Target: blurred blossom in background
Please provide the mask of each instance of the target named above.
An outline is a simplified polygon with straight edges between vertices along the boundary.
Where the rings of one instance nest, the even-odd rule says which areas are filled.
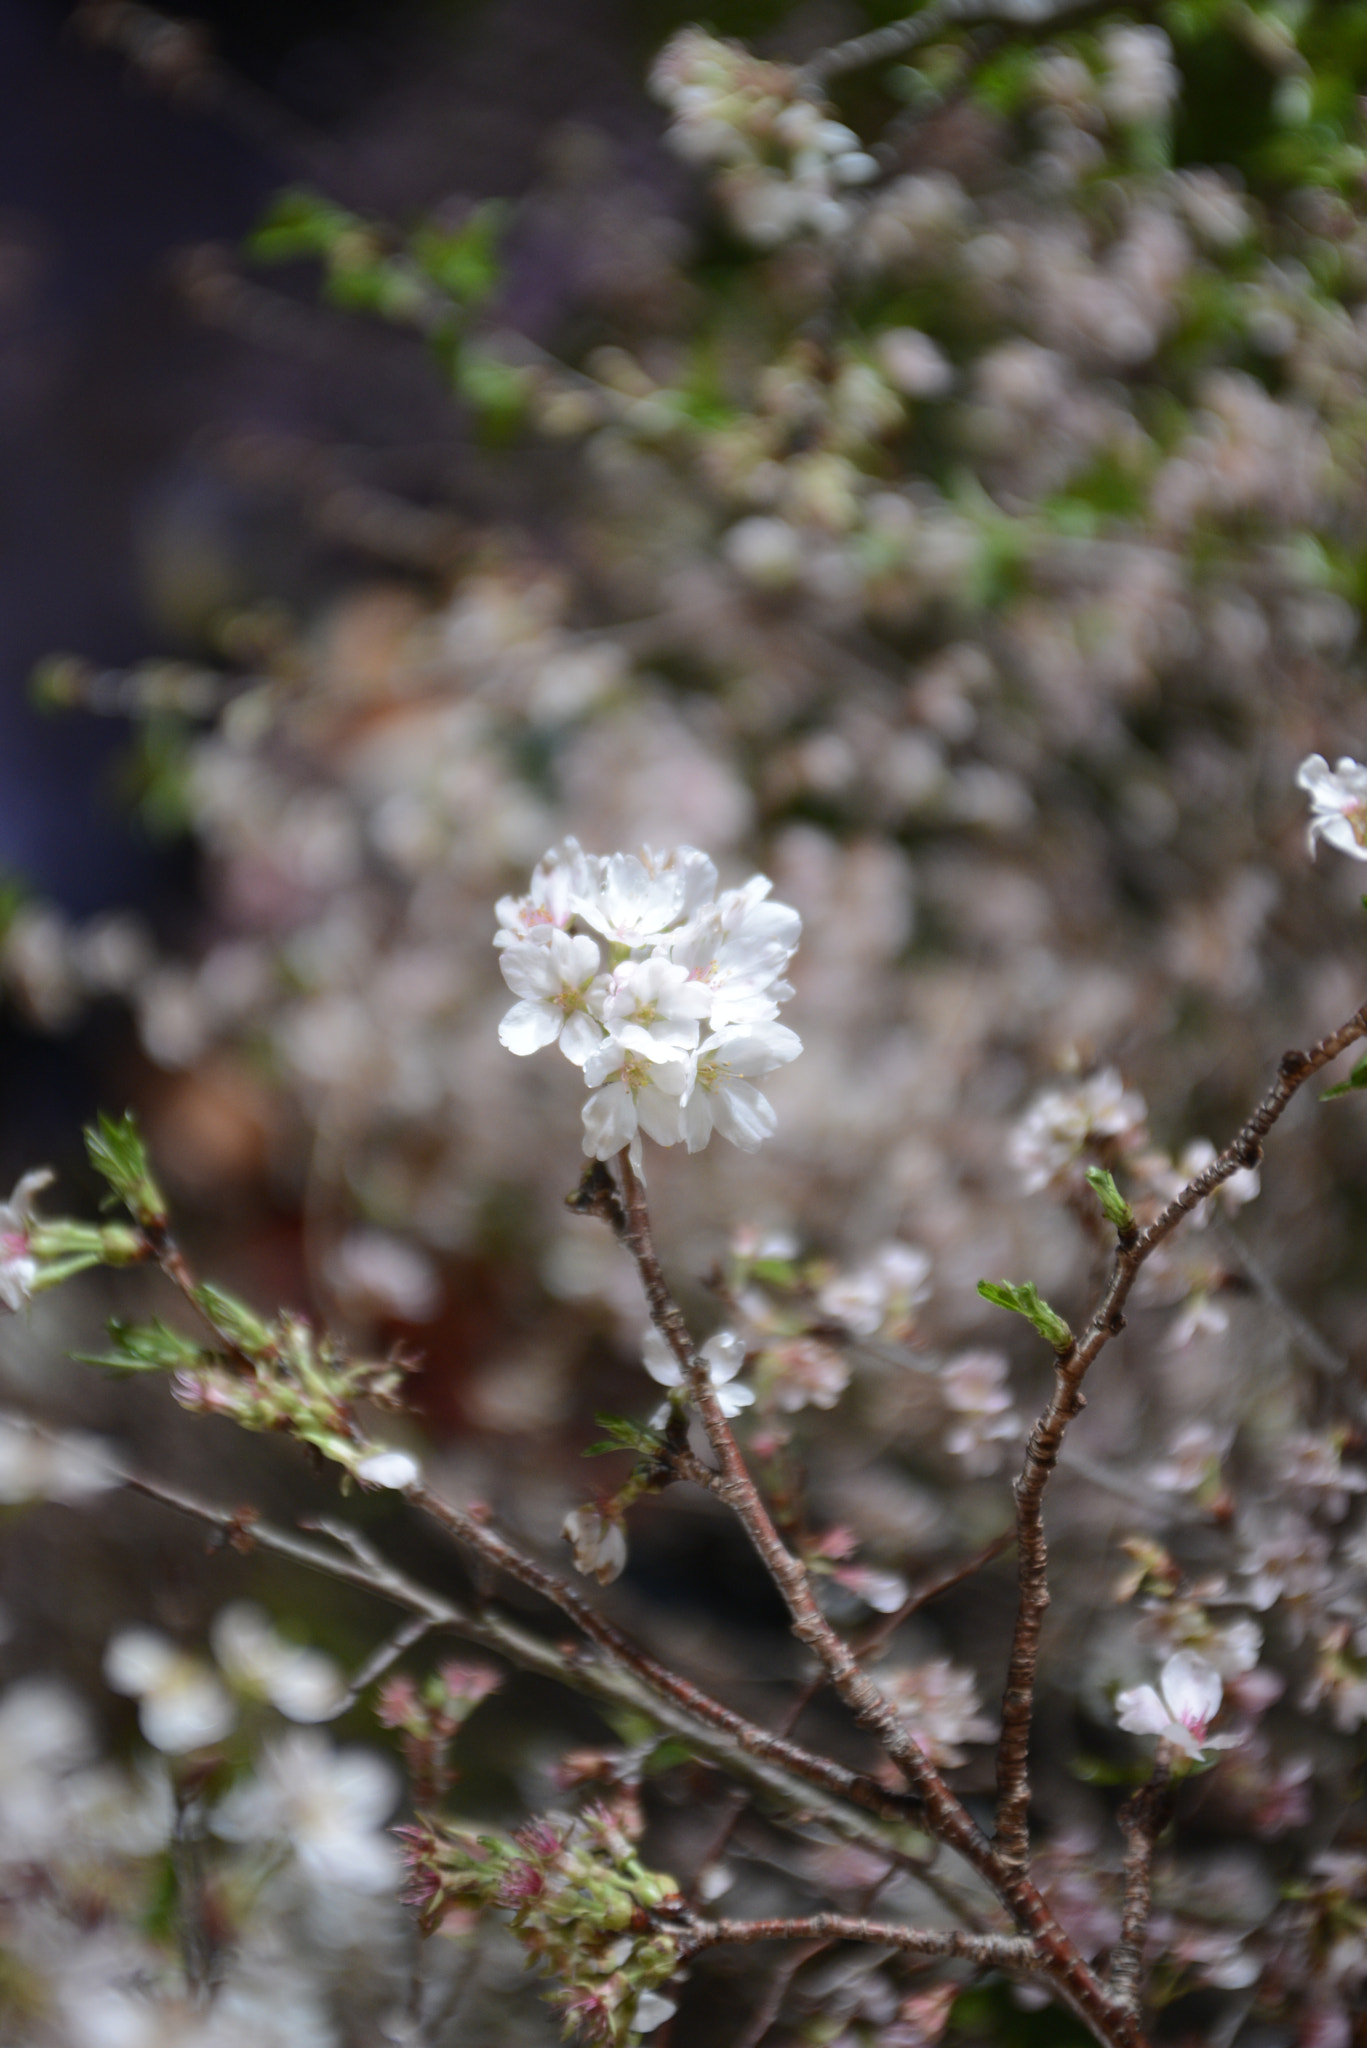
[[[984,1274],[1026,1275],[1073,1316],[1111,1243],[1088,1171],[1110,1173],[1143,1224],[1212,1160],[1290,1046],[1309,1044],[1362,1000],[1364,377],[1367,373],[1366,52],[1358,8],[1165,5],[1015,38],[948,33],[809,97],[794,67],[892,11],[722,4],[705,31],[671,6],[204,7],[173,33],[136,8],[0,6],[0,419],[6,438],[0,606],[0,1186],[0,1393],[0,1504],[23,1519],[0,1576],[0,1945],[18,1957],[15,2038],[45,2048],[555,2038],[510,1942],[455,1912],[417,1993],[395,1841],[401,1743],[349,1689],[385,1627],[362,1602],[230,1544],[210,1558],[107,1476],[116,1454],[279,1518],[336,1508],[303,1458],[68,1363],[130,1299],[98,1275],[34,1303],[28,1170],[50,1162],[68,1208],[84,1199],[76,1129],[97,1104],[136,1106],[195,1259],[260,1306],[316,1313],[364,1355],[421,1353],[404,1448],[376,1453],[348,1510],[385,1531],[420,1474],[584,1574],[661,1654],[684,1646],[774,1725],[802,1660],[739,1535],[704,1491],[613,1506],[622,1467],[582,1463],[604,1409],[647,1426],[680,1389],[610,1233],[564,1206],[585,1161],[647,1131],[656,1233],[719,1392],[840,1626],[858,1630],[999,1534],[1048,1365],[1038,1341],[975,1292]],[[1367,1703],[1362,1117],[1353,1099],[1297,1114],[1147,1265],[1051,1494],[1052,1596],[1035,1787],[1049,1899],[1090,1955],[1114,1942],[1121,1897],[1112,1792],[1151,1736],[1204,1765],[1198,1810],[1155,1876],[1175,2038],[1213,2038],[1243,1995],[1270,2045],[1349,2048],[1367,1974],[1356,1781]],[[1011,1608],[1006,1564],[913,1615],[880,1675],[916,1738],[968,1794],[986,1793]],[[560,1782],[634,1786],[640,1763],[562,1767],[606,1735],[596,1717],[516,1677],[459,1746],[461,1810],[513,1827]],[[979,2032],[877,1958],[784,2009],[847,2048],[1026,2036],[1029,2015],[1002,1980]],[[727,1850],[728,1912],[817,1909],[754,1821]],[[649,1782],[650,1867],[691,1872],[717,1816],[668,1770]],[[706,849],[717,929],[640,883],[643,848]],[[188,1978],[163,1899],[188,1854],[211,1873]],[[671,2041],[716,2039],[716,1983],[701,1964]],[[570,936],[571,844],[598,860]],[[855,1911],[879,1872],[840,1879],[819,1893]]]

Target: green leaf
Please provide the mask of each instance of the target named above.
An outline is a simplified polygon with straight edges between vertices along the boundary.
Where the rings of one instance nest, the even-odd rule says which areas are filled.
[[[606,1439],[588,1447],[582,1455],[592,1456],[629,1450],[639,1455],[655,1458],[663,1451],[663,1441],[658,1433],[623,1417],[599,1412],[595,1417],[597,1424],[609,1433]]]
[[[507,209],[497,201],[479,206],[459,229],[451,233],[428,225],[420,226],[409,239],[409,250],[414,262],[439,289],[461,306],[474,307],[486,300],[496,288],[502,273],[497,249],[505,226]]]
[[[270,1327],[243,1302],[215,1284],[207,1282],[195,1288],[195,1300],[211,1324],[231,1344],[250,1355],[274,1348],[275,1339]]]
[[[1135,1230],[1136,1222],[1134,1211],[1120,1193],[1110,1172],[1096,1165],[1085,1168],[1085,1178],[1096,1193],[1104,1215],[1122,1237],[1130,1236]]]
[[[982,1297],[996,1305],[1025,1316],[1041,1336],[1060,1354],[1067,1352],[1074,1343],[1073,1333],[1066,1321],[1043,1300],[1033,1282],[1016,1283],[979,1281],[977,1291]]]
[[[360,217],[304,188],[291,188],[278,194],[258,228],[247,238],[247,253],[263,262],[284,262],[306,257],[328,257],[344,237],[366,230]]]
[[[487,351],[468,348],[460,352],[455,364],[455,382],[460,393],[480,415],[484,426],[496,435],[510,432],[520,421],[534,381],[527,369],[507,362]]]
[[[122,1372],[187,1370],[203,1365],[205,1357],[204,1349],[189,1338],[155,1319],[143,1324],[111,1320],[107,1327],[112,1349],[102,1354],[75,1354],[80,1362]]]
[[[167,1204],[153,1177],[141,1135],[131,1111],[116,1119],[101,1111],[95,1124],[86,1128],[84,1135],[90,1162],[141,1225],[149,1229],[164,1229],[167,1219]]]
[[[1322,1093],[1320,1097],[1320,1101],[1329,1101],[1367,1087],[1367,1056],[1363,1056],[1354,1066],[1347,1080],[1337,1084]]]

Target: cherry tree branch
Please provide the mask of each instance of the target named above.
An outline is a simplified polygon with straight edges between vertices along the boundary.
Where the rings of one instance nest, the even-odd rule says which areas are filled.
[[[656,1254],[644,1188],[625,1150],[617,1155],[622,1196],[605,1188],[603,1170],[590,1167],[574,1204],[609,1221],[636,1261],[654,1326],[671,1348],[699,1413],[719,1469],[711,1487],[737,1514],[788,1608],[793,1634],[815,1653],[835,1690],[861,1723],[875,1734],[921,1801],[930,1833],[957,1853],[985,1880],[1034,1946],[1040,1970],[1048,1976],[1058,1995],[1092,2030],[1098,2039],[1117,2048],[1136,2048],[1141,2038],[1132,2016],[1116,2007],[1025,1871],[1004,1861],[855,1657],[854,1652],[822,1613],[804,1566],[784,1545],[756,1488],[716,1396],[706,1364],[695,1351],[686,1322],[667,1285]]]
[[[324,1519],[312,1525],[331,1540],[328,1547],[263,1520],[251,1508],[217,1506],[155,1477],[107,1461],[106,1470],[122,1486],[216,1529],[225,1541],[243,1548],[258,1547],[407,1609],[428,1630],[446,1630],[609,1707],[629,1707],[791,1816],[802,1816],[841,1838],[891,1859],[921,1878],[922,1866],[899,1838],[906,1819],[899,1802],[846,1768],[771,1736],[695,1688],[686,1688],[692,1709],[656,1692],[635,1672],[613,1657],[588,1657],[575,1647],[551,1642],[487,1607],[475,1612],[423,1585],[393,1566],[353,1526]]]
[[[1116,2001],[1132,2011],[1139,2011],[1141,1966],[1150,1913],[1153,1853],[1171,1811],[1171,1750],[1160,1741],[1151,1779],[1122,1806],[1117,1820],[1126,1842],[1124,1861],[1125,1888],[1121,1935],[1112,1954],[1107,1986]]]
[[[846,1941],[894,1948],[916,1956],[947,1956],[971,1961],[983,1966],[1034,1972],[1042,1968],[1036,1945],[1027,1937],[969,1933],[958,1930],[923,1929],[833,1913],[821,1913],[809,1916],[738,1921],[694,1922],[679,1944],[685,1959],[708,1947],[778,1940],[827,1942]]]
[[[1125,1327],[1124,1306],[1143,1264],[1196,1207],[1236,1171],[1258,1164],[1264,1140],[1303,1084],[1367,1032],[1366,1004],[1308,1051],[1290,1050],[1282,1056],[1274,1083],[1228,1145],[1172,1199],[1153,1221],[1119,1241],[1110,1277],[1081,1337],[1057,1358],[1052,1394],[1028,1441],[1022,1473],[1015,1485],[1019,1550],[1019,1592],[1017,1614],[1003,1700],[997,1766],[998,1805],[994,1844],[1003,1863],[1023,1870],[1028,1860],[1029,1746],[1041,1629],[1049,1601],[1047,1549],[1043,1521],[1043,1497],[1069,1426],[1086,1403],[1081,1383],[1106,1344]]]

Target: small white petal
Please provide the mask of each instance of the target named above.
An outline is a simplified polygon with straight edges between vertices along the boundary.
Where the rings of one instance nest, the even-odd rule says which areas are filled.
[[[1121,1728],[1134,1733],[1161,1734],[1167,1729],[1171,1716],[1153,1687],[1147,1685],[1122,1691],[1116,1697],[1117,1720]]]
[[[506,1049],[521,1057],[528,1056],[555,1042],[561,1033],[562,1021],[560,1013],[546,1003],[523,999],[513,1005],[505,1014],[499,1026],[499,1039]]]
[[[419,1483],[422,1475],[418,1463],[408,1454],[393,1450],[372,1453],[358,1463],[355,1469],[356,1477],[368,1484],[385,1489],[404,1490]]]

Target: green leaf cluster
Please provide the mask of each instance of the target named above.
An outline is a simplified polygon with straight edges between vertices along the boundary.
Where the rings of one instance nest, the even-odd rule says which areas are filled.
[[[116,1118],[101,1111],[95,1124],[86,1128],[84,1135],[90,1163],[142,1227],[155,1231],[165,1230],[168,1214],[165,1199],[152,1174],[145,1147],[132,1112]]]
[[[1023,1315],[1043,1338],[1060,1354],[1070,1351],[1075,1340],[1068,1324],[1039,1294],[1034,1283],[991,1282],[984,1280],[978,1283],[977,1291],[982,1297],[995,1305]]]

